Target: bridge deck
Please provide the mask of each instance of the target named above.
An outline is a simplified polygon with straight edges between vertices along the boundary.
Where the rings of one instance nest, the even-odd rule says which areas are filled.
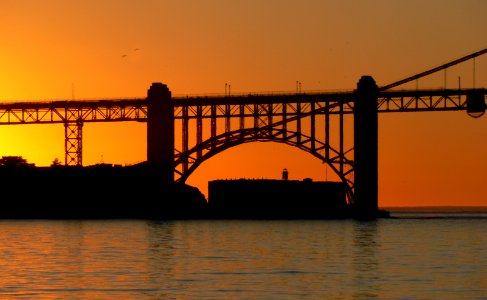
[[[97,122],[132,121],[145,121],[147,117],[147,107],[145,99],[141,98],[132,99],[76,100],[40,101],[38,102],[28,101],[5,103],[0,103],[0,125],[7,125],[33,123]],[[219,111],[231,111],[212,116],[208,114],[204,114],[198,117],[226,117],[237,114],[231,113],[237,110],[231,106],[268,105],[284,105],[298,103],[304,104],[311,103],[322,103],[321,107],[332,105],[327,112],[331,114],[349,114],[353,112],[354,90],[344,92],[319,92],[299,93],[247,94],[236,95],[182,96],[172,98],[175,109],[175,119],[183,118],[177,110],[186,107],[195,112],[195,107],[226,106]],[[466,96],[473,93],[487,94],[486,89],[443,89],[441,90],[419,90],[385,91],[379,93],[378,102],[378,112],[386,112],[433,111],[466,110]],[[185,117],[193,118],[197,117],[195,113],[190,114]],[[340,105],[345,105],[343,110],[336,109]]]

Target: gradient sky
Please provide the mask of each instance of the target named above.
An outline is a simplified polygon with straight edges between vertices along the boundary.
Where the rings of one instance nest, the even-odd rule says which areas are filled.
[[[0,101],[144,97],[152,82],[164,82],[175,95],[210,93],[224,93],[227,82],[233,92],[295,91],[296,81],[300,81],[302,90],[353,90],[361,75],[373,75],[379,87],[487,47],[487,0],[398,0],[394,1],[242,0],[160,1],[98,0],[73,1],[65,0],[0,0]],[[487,167],[487,116],[477,119],[469,118],[465,112],[379,114],[379,206],[451,205],[487,205],[486,173]],[[280,178],[282,169],[287,167],[291,179],[313,178],[317,180],[333,179],[333,175],[319,160],[296,148],[274,143],[252,143],[230,149],[203,163],[187,182],[206,193],[208,180],[230,178]],[[137,163],[146,159],[145,123],[115,123],[87,124],[83,127],[83,163],[87,165],[101,162],[123,164]],[[50,165],[54,158],[64,159],[64,127],[60,125],[24,125],[20,126],[0,126],[0,155],[20,155],[39,166]],[[447,87],[458,87],[459,78],[463,88],[473,87],[473,60],[447,70]],[[487,54],[475,59],[475,86],[487,88]],[[444,88],[444,72],[419,80],[419,88]],[[412,83],[398,88],[417,88]]]

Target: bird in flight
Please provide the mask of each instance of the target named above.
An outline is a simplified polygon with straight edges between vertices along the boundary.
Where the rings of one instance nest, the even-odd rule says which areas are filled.
[[[129,54],[124,54],[120,57],[123,59],[127,57],[128,55]],[[133,52],[134,51],[135,52],[136,51],[140,51],[140,48],[134,48]]]

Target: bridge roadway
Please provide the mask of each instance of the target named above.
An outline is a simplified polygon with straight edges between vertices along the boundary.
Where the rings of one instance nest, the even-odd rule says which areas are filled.
[[[0,103],[0,125],[8,125],[36,123],[104,122],[133,121],[147,121],[147,104],[144,98],[134,98],[132,99],[89,100],[64,100],[52,101]],[[187,107],[189,111],[187,118],[222,118],[241,114],[240,108],[234,107],[242,105],[247,106],[243,113],[245,117],[255,117],[254,105],[259,105],[259,113],[269,111],[264,107],[273,104],[287,104],[334,103],[329,108],[329,114],[349,114],[353,112],[355,94],[353,90],[346,92],[324,92],[257,94],[202,96],[195,96],[173,97],[172,101],[175,109],[174,115],[175,119],[183,119],[183,107]],[[408,90],[379,92],[377,108],[379,112],[407,112],[430,111],[455,111],[467,109],[467,96],[474,93],[486,95],[486,89],[440,89],[438,90]],[[202,114],[198,114],[197,106],[206,107],[201,110]],[[344,106],[340,111],[340,104]],[[212,110],[211,106],[217,108]]]

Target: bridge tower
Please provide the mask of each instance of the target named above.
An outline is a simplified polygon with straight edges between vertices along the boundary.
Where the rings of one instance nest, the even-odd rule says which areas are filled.
[[[371,76],[362,76],[357,85],[354,107],[354,204],[360,215],[370,217],[376,217],[378,210],[378,111],[377,107],[379,90],[377,85]]]
[[[147,100],[147,161],[150,166],[158,169],[163,179],[164,185],[172,185],[174,181],[174,107],[171,98],[171,93],[166,85],[157,82],[152,84],[148,91]]]

